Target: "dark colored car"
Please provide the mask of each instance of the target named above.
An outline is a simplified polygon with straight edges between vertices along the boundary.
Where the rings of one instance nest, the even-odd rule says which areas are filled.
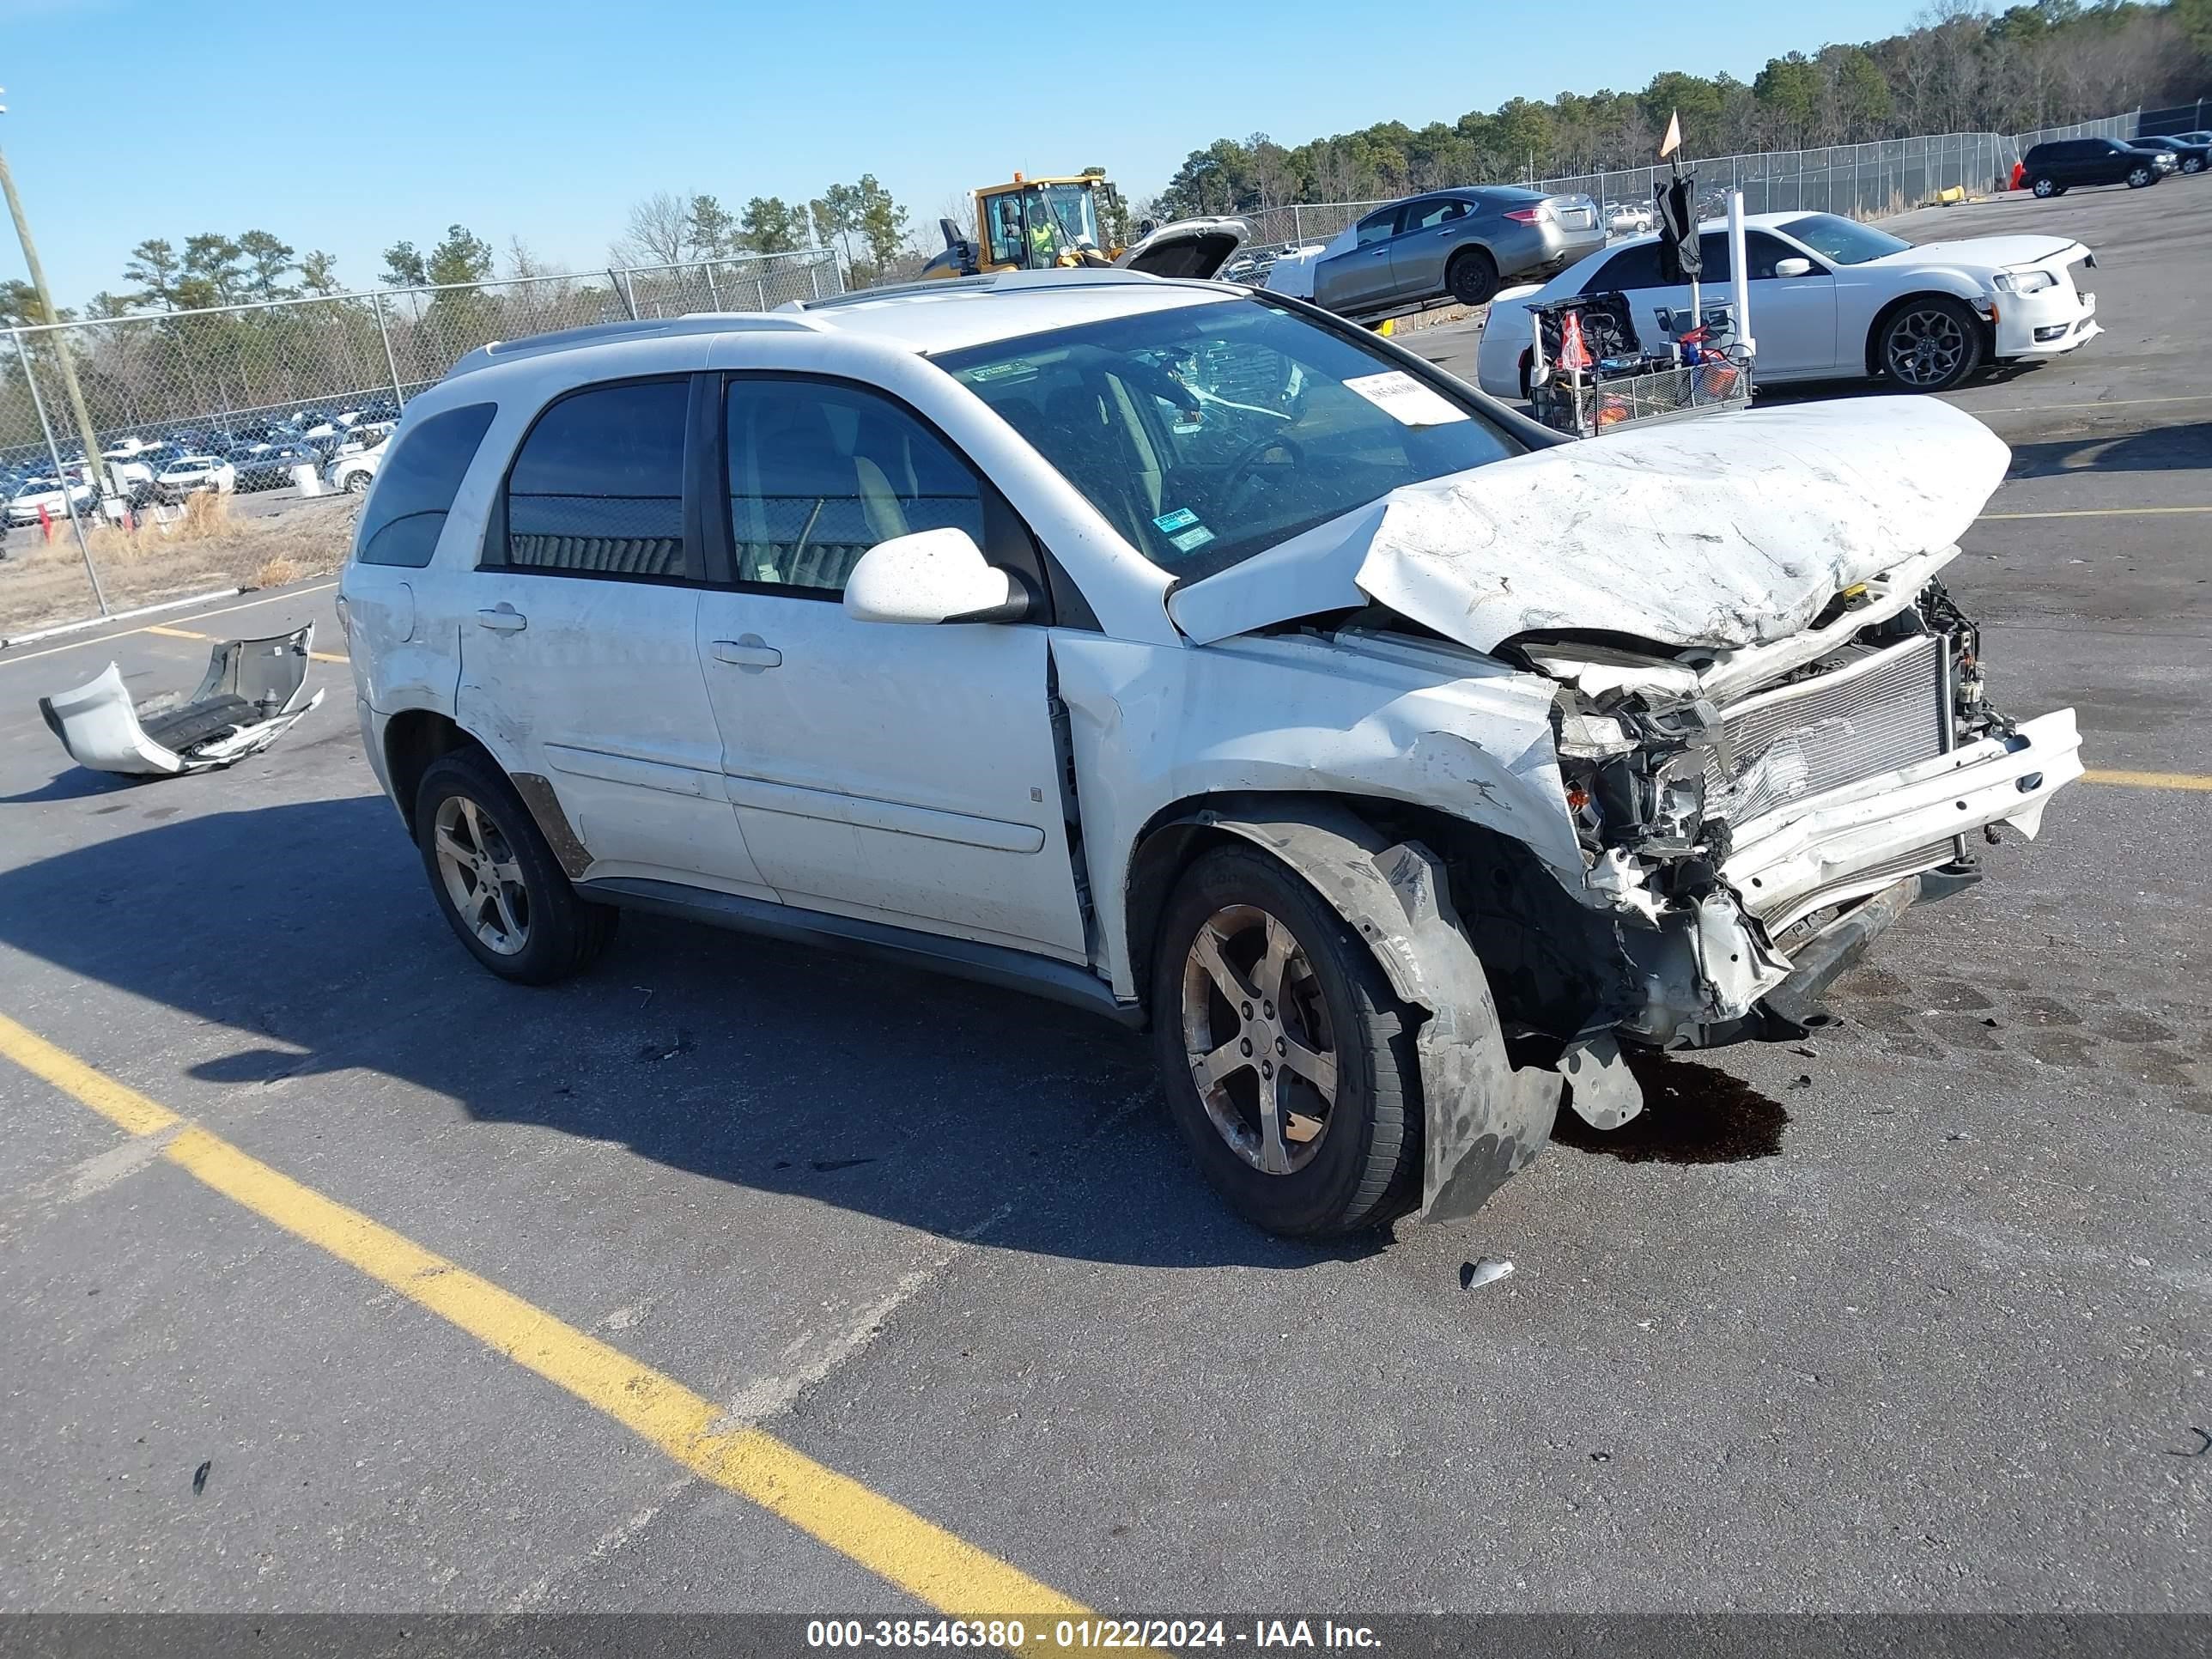
[[[2212,143],[2193,141],[2185,136],[2138,137],[2133,143],[2135,148],[2167,151],[2175,156],[2177,172],[2191,175],[2203,173],[2212,161]]]
[[[2125,185],[2133,189],[2155,184],[2162,175],[2157,151],[2139,149],[2114,139],[2100,137],[2055,141],[2033,146],[2022,159],[2027,185],[2039,198],[2057,196],[2076,185]]]

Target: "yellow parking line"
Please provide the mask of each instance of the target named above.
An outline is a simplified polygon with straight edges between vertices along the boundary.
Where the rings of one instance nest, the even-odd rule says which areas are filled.
[[[2124,507],[2104,508],[2055,510],[2035,512],[1982,514],[1978,521],[2057,519],[2088,517],[2193,514],[2212,513],[2212,505],[2185,505],[2181,506]]]
[[[2212,792],[2212,775],[2183,773],[2093,769],[2083,771],[2082,776],[2085,781],[2115,786],[2197,792]]]
[[[213,642],[218,636],[166,625],[149,625],[142,631],[163,636]],[[351,660],[348,655],[310,651],[310,660],[336,664],[348,664]]]
[[[112,634],[100,634],[27,653],[11,652],[0,653],[0,667],[12,665],[155,630],[158,624],[122,629]],[[338,586],[335,580],[199,613],[185,619],[196,621],[326,591]]]
[[[714,1401],[365,1216],[311,1189],[0,1015],[0,1054],[134,1135],[171,1134],[161,1156],[258,1216],[361,1271],[637,1434],[686,1468],[766,1510],[951,1618],[1024,1620],[1031,1650],[1049,1644],[1052,1620],[1092,1616],[1079,1604],[908,1509],[754,1427],[727,1425]]]

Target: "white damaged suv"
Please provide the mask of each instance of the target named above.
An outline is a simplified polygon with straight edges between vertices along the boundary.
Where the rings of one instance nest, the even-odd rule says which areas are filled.
[[[1208,1178],[1260,1225],[1308,1236],[1471,1211],[1540,1149],[1561,1107],[1612,1128],[1642,1105],[1623,1052],[1793,1036],[1817,1019],[1820,992],[1905,906],[1974,879],[1973,843],[2003,823],[2032,836],[2051,794],[2081,772],[2071,711],[2015,721],[1987,702],[1976,633],[1937,579],[2007,465],[2006,447],[1974,420],[1930,399],[1812,404],[1566,443],[1395,346],[1292,299],[1105,270],[988,276],[858,295],[779,312],[624,324],[482,348],[410,404],[365,505],[341,588],[368,755],[419,846],[435,899],[464,945],[497,975],[543,982],[581,969],[630,907],[868,951],[1072,1001],[1153,1033],[1169,1106]]]

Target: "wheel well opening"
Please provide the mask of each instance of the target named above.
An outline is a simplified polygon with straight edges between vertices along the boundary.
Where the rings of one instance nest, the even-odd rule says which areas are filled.
[[[394,716],[387,724],[385,738],[386,769],[393,795],[404,815],[410,816],[422,779],[434,762],[456,750],[481,747],[449,718],[429,710],[409,710]]]
[[[1622,994],[1628,967],[1609,921],[1577,902],[1525,845],[1507,836],[1435,809],[1376,799],[1318,794],[1292,799],[1348,809],[1391,841],[1417,840],[1443,860],[1454,908],[1486,971],[1516,1065],[1553,1065],[1565,1045]],[[1139,1000],[1150,1010],[1158,923],[1175,884],[1193,861],[1214,845],[1251,845],[1239,834],[1201,823],[1172,822],[1218,805],[1231,817],[1251,801],[1190,799],[1165,810],[1139,841],[1132,858],[1127,896],[1131,961]]]

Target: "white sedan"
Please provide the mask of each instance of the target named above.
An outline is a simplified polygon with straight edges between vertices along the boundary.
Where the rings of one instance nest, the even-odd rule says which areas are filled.
[[[8,503],[7,516],[11,525],[24,526],[38,522],[42,508],[50,522],[67,520],[72,507],[82,513],[90,506],[93,492],[90,485],[79,477],[71,477],[65,498],[62,486],[52,478],[34,477],[25,480]]]
[[[1747,216],[1746,224],[1751,331],[1761,382],[1886,378],[1915,393],[1947,391],[1990,363],[2061,356],[2098,335],[2094,295],[2077,287],[2076,268],[2094,266],[2094,254],[2078,240],[2039,234],[1995,236],[1916,246],[1877,228],[1830,214],[1792,212]],[[1655,235],[1612,246],[1537,288],[1509,290],[1492,302],[1477,358],[1480,384],[1495,395],[1526,397],[1532,343],[1525,307],[1577,295],[1625,292],[1644,347],[1656,349],[1666,340],[1657,313],[1690,305],[1689,286],[1663,282]],[[1725,299],[1731,268],[1725,230],[1709,224],[1702,233],[1704,301],[1709,304]]]
[[[172,461],[153,481],[157,495],[164,501],[178,501],[195,492],[231,493],[236,487],[236,468],[229,462],[210,455],[187,455]]]

